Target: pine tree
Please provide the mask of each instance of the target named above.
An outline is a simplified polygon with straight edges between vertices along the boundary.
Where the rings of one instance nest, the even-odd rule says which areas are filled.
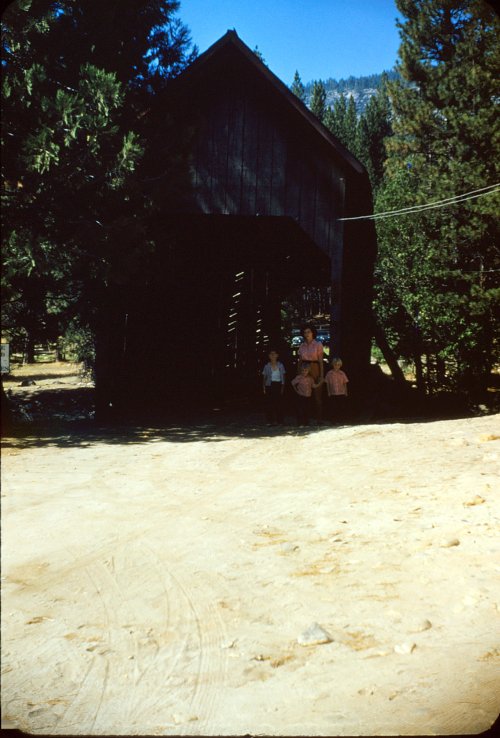
[[[326,110],[325,115],[323,122],[326,128],[332,132],[333,132],[334,124],[333,110],[331,106],[328,106]]]
[[[344,129],[344,138],[343,143],[350,152],[357,156],[358,152],[358,138],[357,134],[358,122],[356,106],[353,96],[350,94],[345,116]]]
[[[386,141],[392,134],[391,114],[390,102],[387,90],[387,75],[383,75],[381,82],[376,94],[371,97],[358,123],[356,152],[358,156],[367,169],[373,189],[375,193],[383,180],[385,162],[387,158]]]
[[[306,97],[305,89],[298,71],[296,69],[294,77],[293,82],[290,88],[293,93],[303,102],[305,103]]]
[[[26,8],[33,20],[50,9],[58,23],[51,25],[51,32],[36,40],[38,52],[54,60],[59,58],[58,79],[70,84],[78,73],[82,60],[98,68],[115,73],[118,81],[126,87],[154,91],[163,88],[167,79],[176,75],[193,59],[197,52],[196,48],[192,49],[189,31],[177,16],[180,6],[180,0],[128,0],[124,2],[103,2],[99,0],[58,0],[57,4],[50,0],[24,0],[21,4]]]
[[[499,20],[488,4],[475,0],[397,0],[397,7],[405,19],[399,23],[402,41],[398,69],[402,80],[388,84],[394,114],[392,123],[395,134],[388,140],[387,176],[377,203],[377,210],[427,203],[479,190],[498,181],[498,167],[500,160],[500,126],[495,102],[497,95],[495,88],[500,69]],[[379,288],[392,290],[394,304],[407,312],[413,325],[410,332],[402,323],[397,326],[400,343],[413,343],[413,352],[426,356],[428,387],[444,385],[477,393],[484,389],[491,367],[498,359],[498,323],[500,291],[498,287],[498,193],[411,216],[402,216],[396,225],[390,220],[380,221],[378,229],[380,253]],[[412,293],[409,307],[409,289]]]
[[[259,59],[263,64],[267,64],[266,63],[265,59],[262,53],[259,49],[257,45],[256,45],[253,51],[253,52]]]
[[[324,84],[320,81],[313,82],[313,84],[310,102],[310,108],[312,113],[322,122],[324,121],[326,112],[326,92]]]
[[[325,124],[334,135],[343,143],[347,138],[346,124],[347,106],[345,95],[342,93],[334,102],[333,106],[329,108],[325,116]]]
[[[325,115],[324,124],[339,140],[348,150],[356,156],[358,156],[359,143],[358,132],[358,120],[355,101],[351,94],[348,103],[343,92],[335,101],[333,107],[329,107]]]
[[[189,52],[188,32],[173,15],[179,2],[129,2],[125,4],[69,1],[25,0],[12,4],[2,18],[3,109],[2,124],[2,204],[4,241],[2,278],[3,322],[12,334],[25,333],[31,345],[45,335],[56,336],[73,317],[87,323],[95,315],[99,296],[108,284],[130,280],[144,269],[151,243],[147,233],[147,215],[153,205],[154,192],[144,186],[144,180],[160,170],[171,185],[177,181],[172,164],[149,129],[152,117],[142,114],[155,89],[160,89],[167,75],[175,75],[196,50]],[[149,139],[157,146],[154,152],[146,150]],[[168,138],[174,136],[164,123],[163,135]]]

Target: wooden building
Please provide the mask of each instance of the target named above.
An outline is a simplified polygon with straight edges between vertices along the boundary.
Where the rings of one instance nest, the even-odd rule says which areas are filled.
[[[376,249],[374,229],[370,221],[344,221],[340,219],[372,212],[370,184],[365,169],[233,31],[229,31],[175,80],[154,111],[161,129],[162,116],[175,112],[177,124],[193,132],[189,163],[190,187],[174,209],[162,213],[155,226],[157,249],[153,280],[121,302],[120,313],[98,346],[98,401],[101,407],[132,407],[129,388],[139,375],[146,386],[137,399],[139,406],[167,409],[174,404],[251,392],[259,385],[258,372],[270,344],[280,346],[283,358],[288,359],[281,335],[280,304],[301,285],[331,285],[331,352],[342,356],[353,390],[362,387],[370,363],[372,274]]]

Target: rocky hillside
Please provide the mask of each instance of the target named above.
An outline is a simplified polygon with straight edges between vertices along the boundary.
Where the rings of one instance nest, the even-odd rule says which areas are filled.
[[[363,113],[370,97],[375,94],[382,80],[382,74],[386,74],[389,80],[397,79],[398,75],[394,70],[383,73],[357,77],[351,76],[346,79],[336,80],[332,78],[321,80],[325,86],[327,106],[333,106],[334,103],[343,93],[348,100],[350,95],[352,95],[356,104],[358,115]],[[314,82],[312,81],[304,85],[306,94],[306,103],[309,104],[311,94]]]

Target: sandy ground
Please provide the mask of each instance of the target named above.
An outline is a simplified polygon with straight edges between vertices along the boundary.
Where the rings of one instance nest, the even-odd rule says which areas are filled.
[[[500,592],[499,521],[500,419],[499,415],[460,420],[279,431],[233,423],[101,431],[31,432],[5,439],[2,462],[2,514],[3,518],[2,697],[4,725],[37,734],[278,735],[437,735],[475,734],[487,730],[498,716],[500,700]]]

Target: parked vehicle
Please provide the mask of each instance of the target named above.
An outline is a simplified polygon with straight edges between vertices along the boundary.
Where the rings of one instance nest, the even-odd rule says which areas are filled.
[[[302,335],[296,335],[291,338],[290,344],[292,348],[296,348],[301,345],[304,339],[303,339]],[[318,332],[316,339],[326,345],[330,340],[330,334],[326,332]]]

